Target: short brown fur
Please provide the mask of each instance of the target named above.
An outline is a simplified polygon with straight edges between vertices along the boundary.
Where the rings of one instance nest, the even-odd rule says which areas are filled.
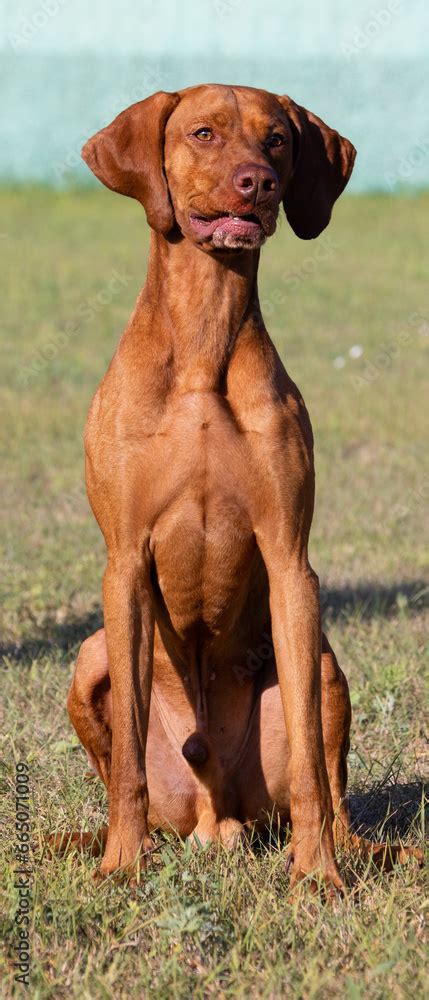
[[[265,328],[258,303],[257,280],[260,244],[273,233],[282,201],[291,226],[301,238],[315,238],[328,223],[334,203],[349,179],[356,153],[350,142],[291,100],[254,89],[213,85],[156,95],[131,107],[85,145],[83,157],[105,185],[141,201],[153,231],[147,280],[108,371],[93,400],[85,433],[88,496],[107,545],[108,561],[103,583],[105,628],[82,644],[68,701],[71,720],[109,794],[109,826],[98,835],[97,850],[105,849],[100,872],[133,871],[151,847],[150,830],[160,825],[202,842],[219,837],[231,845],[252,822],[262,827],[273,814],[292,825],[293,882],[318,871],[331,889],[344,887],[335,858],[335,841],[346,839],[364,851],[369,845],[350,836],[346,792],[350,705],[347,683],[321,627],[318,580],[308,561],[307,549],[314,502],[313,442],[310,421],[300,393],[285,370]],[[71,841],[85,847],[90,834],[74,834]],[[370,849],[382,856],[384,844]],[[390,857],[405,856],[396,847]]]

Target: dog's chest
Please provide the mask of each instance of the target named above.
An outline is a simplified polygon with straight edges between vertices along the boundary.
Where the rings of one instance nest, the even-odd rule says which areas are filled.
[[[246,598],[256,549],[254,530],[258,473],[248,435],[242,432],[226,401],[214,393],[200,391],[179,394],[171,400],[158,420],[147,425],[134,406],[124,415],[104,406],[94,412],[86,446],[89,453],[87,485],[91,501],[108,546],[129,547],[131,539],[135,550],[141,551],[148,544],[153,558],[158,594],[166,618],[177,635],[184,637],[194,628],[203,625],[215,634],[231,628]]]
[[[166,420],[161,430],[160,440],[168,475],[165,479],[163,496],[159,503],[151,533],[151,547],[154,557],[159,588],[174,630],[181,634],[201,622],[214,632],[226,626],[237,603],[237,596],[246,584],[255,548],[248,498],[249,465],[246,445],[221,403],[217,399],[194,393],[192,398],[177,404],[170,421]]]

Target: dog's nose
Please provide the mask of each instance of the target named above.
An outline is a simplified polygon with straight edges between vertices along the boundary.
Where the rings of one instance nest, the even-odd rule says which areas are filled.
[[[250,201],[255,204],[269,198],[278,191],[278,179],[274,170],[268,166],[248,163],[240,166],[236,171],[233,177],[233,184],[237,192],[245,199]]]

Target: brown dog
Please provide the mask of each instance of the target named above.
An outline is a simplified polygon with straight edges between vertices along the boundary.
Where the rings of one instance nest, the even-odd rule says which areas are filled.
[[[347,682],[321,629],[318,579],[308,562],[307,549],[314,499],[313,444],[309,418],[299,391],[288,376],[265,329],[258,302],[257,279],[260,245],[274,232],[281,202],[294,232],[303,239],[314,238],[328,225],[333,205],[350,178],[356,152],[351,143],[293,101],[254,88],[199,86],[175,94],[159,93],[130,107],[85,145],[82,156],[103,184],[142,202],[152,233],[147,281],[107,373],[93,400],[85,433],[88,496],[107,545],[108,561],[103,583],[105,628],[82,644],[68,701],[71,720],[109,794],[109,823],[102,872],[133,868],[151,847],[149,830],[161,825],[202,841],[218,837],[230,844],[249,822],[264,824],[271,813],[292,822],[293,881],[311,872],[320,872],[330,887],[343,888],[334,852],[334,839],[348,834],[348,816],[345,801],[350,714]],[[74,834],[71,839],[84,845],[91,835]]]

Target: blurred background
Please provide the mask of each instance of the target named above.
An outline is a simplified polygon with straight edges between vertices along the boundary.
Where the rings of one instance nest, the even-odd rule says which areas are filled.
[[[19,641],[51,620],[86,615],[90,606],[98,609],[104,547],[87,505],[83,476],[82,431],[90,398],[111,357],[144,278],[149,235],[141,205],[105,191],[79,158],[83,142],[124,108],[160,88],[173,90],[204,81],[248,83],[291,95],[353,141],[358,151],[354,173],[325,233],[310,243],[295,238],[281,212],[277,232],[264,249],[260,272],[260,296],[267,326],[308,403],[315,431],[318,490],[312,545],[313,558],[334,605],[345,591],[369,596],[374,580],[386,600],[410,602],[413,592],[421,593],[429,558],[420,538],[429,498],[429,474],[424,437],[425,407],[416,403],[426,387],[429,329],[428,267],[429,141],[428,5],[421,0],[359,0],[351,5],[335,0],[260,4],[259,0],[156,0],[94,0],[90,7],[82,0],[3,0],[0,27],[3,110],[0,123],[0,174],[3,397],[5,401],[3,482],[5,631]]]
[[[352,138],[360,153],[350,190],[388,190],[425,185],[429,179],[429,84],[428,61],[429,7],[424,0],[327,0],[322,4],[315,0],[272,0],[264,5],[258,0],[159,0],[155,3],[136,0],[94,0],[89,6],[85,0],[3,0],[0,31],[3,106],[7,110],[0,125],[0,177],[11,180],[37,180],[57,185],[90,180],[78,157],[82,142],[126,106],[158,89],[173,90],[204,81],[251,84],[292,96]]]
[[[424,876],[410,867],[365,887],[364,904],[313,921],[284,908],[284,882],[248,860],[216,871],[208,857],[184,863],[182,848],[174,840],[129,909],[114,886],[90,894],[87,858],[75,866],[49,860],[42,847],[47,832],[78,828],[94,830],[105,821],[105,801],[84,778],[85,763],[68,721],[64,702],[79,643],[102,623],[101,580],[105,563],[105,547],[85,494],[82,434],[91,398],[108,365],[144,280],[150,237],[141,205],[103,189],[80,160],[82,142],[128,105],[159,89],[173,90],[200,82],[245,83],[288,94],[352,140],[358,151],[355,171],[326,231],[316,241],[300,242],[280,214],[277,232],[262,250],[259,280],[261,305],[267,328],[309,407],[315,438],[317,492],[310,556],[321,581],[324,625],[350,683],[353,712],[350,782],[353,817],[374,833],[423,842],[422,780],[427,754],[423,715],[425,663],[428,659],[429,548],[427,542],[429,487],[427,428],[429,333],[429,77],[428,66],[429,4],[422,0],[183,0],[2,0],[0,16],[2,111],[0,122],[0,233],[1,271],[0,572],[2,683],[7,716],[1,726],[10,753],[7,819],[13,817],[13,753],[30,762],[35,797],[34,834],[40,845],[33,886],[34,929],[32,981],[36,997],[222,996],[405,997],[427,993],[423,927]],[[16,908],[13,862],[5,881],[11,928]],[[15,996],[12,965],[4,978],[4,996]],[[6,858],[14,830],[5,823],[1,834]]]

